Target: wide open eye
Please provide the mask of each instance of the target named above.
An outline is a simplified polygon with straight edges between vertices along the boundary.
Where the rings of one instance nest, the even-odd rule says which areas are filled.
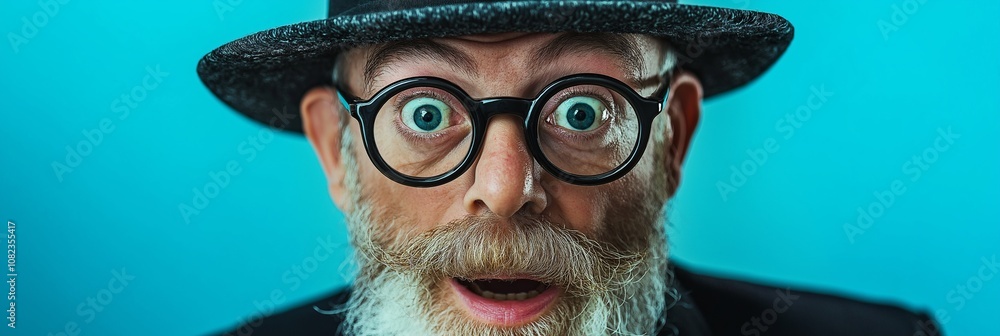
[[[429,97],[418,97],[406,103],[400,112],[400,118],[407,127],[417,132],[426,133],[434,132],[442,130],[450,126],[452,109],[443,101]]]
[[[607,120],[610,115],[607,108],[604,103],[599,99],[587,96],[576,96],[565,100],[558,106],[548,119],[549,122],[570,130],[578,132],[584,132],[593,130],[598,128]]]

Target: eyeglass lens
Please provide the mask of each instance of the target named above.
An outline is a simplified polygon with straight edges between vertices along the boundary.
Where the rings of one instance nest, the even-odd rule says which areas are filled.
[[[634,109],[623,96],[616,91],[599,85],[579,85],[566,88],[550,96],[533,116],[539,119],[537,133],[539,146],[548,161],[565,172],[586,176],[598,175],[614,170],[626,161],[639,140],[639,119]],[[384,161],[397,172],[413,177],[426,178],[443,174],[460,165],[471,149],[474,129],[472,113],[460,98],[447,91],[431,87],[414,87],[397,93],[385,102],[377,114],[373,129],[375,144]]]

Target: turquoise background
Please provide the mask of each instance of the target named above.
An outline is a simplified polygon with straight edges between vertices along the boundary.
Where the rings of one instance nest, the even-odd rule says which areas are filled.
[[[327,292],[346,283],[344,260],[348,253],[342,216],[329,200],[323,176],[307,142],[300,136],[268,133],[225,107],[200,84],[194,68],[200,56],[225,42],[270,27],[324,17],[325,1],[310,1],[292,6],[283,1],[221,0],[160,2],[68,1],[49,16],[38,1],[5,1],[0,6],[0,114],[0,217],[17,222],[17,329],[0,328],[0,335],[56,335],[74,323],[82,335],[186,335],[206,333],[237,324],[252,313],[286,307]],[[950,335],[1000,335],[1000,277],[983,268],[983,259],[1000,255],[1000,168],[998,132],[1000,75],[1000,2],[926,0],[904,17],[897,13],[897,28],[883,35],[878,21],[893,22],[893,12],[907,1],[792,1],[722,0],[703,3],[780,13],[796,25],[796,40],[783,59],[764,77],[744,89],[708,102],[671,212],[673,256],[702,271],[842,293],[947,313],[945,328]],[[857,221],[859,207],[868,207],[898,179],[905,190],[852,241],[843,226]],[[185,219],[178,209],[230,164],[238,171],[202,211]],[[106,117],[105,128],[113,128],[68,172],[56,174],[52,163],[66,163],[67,146],[77,147]],[[747,164],[753,171],[733,193],[720,193],[718,183],[732,183],[731,174],[769,141],[771,151],[763,164]],[[802,119],[793,134],[781,120],[807,104],[814,88],[834,93]],[[907,162],[929,150],[939,158],[917,177]],[[25,43],[11,44],[11,34],[23,35],[24,20],[47,20]],[[961,135],[944,150],[932,150],[939,128]],[[979,290],[959,301],[954,291],[969,284]],[[106,303],[99,312],[81,305],[96,296]],[[128,106],[119,96],[132,92],[146,96]],[[148,68],[163,72],[141,90]],[[122,289],[113,272],[132,277]]]

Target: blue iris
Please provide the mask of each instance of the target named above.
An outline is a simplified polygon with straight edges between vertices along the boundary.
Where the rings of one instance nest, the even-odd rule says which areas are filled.
[[[592,127],[596,119],[596,110],[588,104],[584,103],[578,103],[573,105],[565,115],[567,120],[568,125],[577,130],[586,130]]]
[[[442,121],[442,113],[440,109],[432,105],[420,105],[414,112],[412,116],[413,120],[415,126],[424,131],[432,131],[437,129],[440,125]]]

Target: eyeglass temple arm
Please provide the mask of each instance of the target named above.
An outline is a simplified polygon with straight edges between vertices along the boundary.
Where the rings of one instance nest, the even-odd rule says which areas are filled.
[[[344,108],[346,110],[352,115],[356,114],[355,109],[355,105],[350,102],[353,101],[357,101],[357,99],[353,97],[345,96],[340,89],[335,87],[334,90],[337,96],[338,100]]]
[[[345,92],[341,87],[340,77],[341,75],[340,67],[342,58],[343,55],[339,55],[335,60],[332,72],[332,87],[340,103],[352,116],[356,116],[356,103],[361,101],[361,99]]]
[[[666,100],[668,97],[669,90],[672,82],[673,76],[673,69],[667,69],[662,72],[658,75],[660,84],[658,88],[653,93],[649,98],[654,99],[666,105]]]

